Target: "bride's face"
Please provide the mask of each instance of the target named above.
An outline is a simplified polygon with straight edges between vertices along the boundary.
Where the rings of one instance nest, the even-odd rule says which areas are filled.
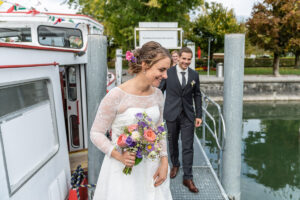
[[[145,75],[147,79],[149,82],[149,84],[155,87],[157,87],[159,86],[162,79],[167,79],[167,70],[170,68],[171,62],[170,58],[166,57],[167,58],[164,58],[159,61],[150,68],[145,71]]]

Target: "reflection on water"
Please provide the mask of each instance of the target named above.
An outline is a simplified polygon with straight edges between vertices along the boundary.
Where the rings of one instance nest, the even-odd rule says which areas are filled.
[[[260,104],[259,107],[264,108],[264,113],[261,109],[257,109],[258,105],[248,104],[244,104],[244,113],[242,143],[242,153],[241,196],[242,200],[253,200],[264,199],[269,200],[300,199],[300,132],[299,134],[300,122],[299,112],[300,103],[293,104],[296,109],[286,109],[291,107],[291,103],[287,104],[279,104],[270,106],[270,104]],[[206,151],[216,169],[216,148],[210,136],[208,138]],[[273,115],[266,115],[266,113],[272,113]]]

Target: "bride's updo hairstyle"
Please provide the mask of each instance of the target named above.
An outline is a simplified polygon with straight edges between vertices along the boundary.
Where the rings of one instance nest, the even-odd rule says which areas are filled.
[[[172,61],[171,56],[168,50],[163,47],[158,43],[153,41],[151,41],[146,43],[140,48],[132,51],[134,58],[129,61],[129,67],[128,71],[132,74],[136,74],[142,71],[142,62],[146,63],[148,67],[148,69],[150,68],[159,61],[165,58],[169,58],[171,62],[171,67],[172,65]]]

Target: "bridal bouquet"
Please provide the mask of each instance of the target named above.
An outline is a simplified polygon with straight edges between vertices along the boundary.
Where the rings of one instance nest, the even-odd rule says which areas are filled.
[[[166,133],[164,129],[164,123],[158,126],[155,125],[150,117],[145,113],[137,113],[135,116],[137,123],[124,127],[123,132],[118,138],[117,142],[117,146],[123,151],[128,151],[136,153],[135,165],[138,165],[142,161],[143,157],[146,158],[154,159],[158,157],[161,150],[160,142],[164,137]],[[132,168],[126,166],[123,170],[124,175],[131,174]]]

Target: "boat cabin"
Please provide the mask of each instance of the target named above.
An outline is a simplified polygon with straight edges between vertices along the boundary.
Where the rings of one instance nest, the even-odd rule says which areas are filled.
[[[86,68],[89,62],[87,49],[89,35],[103,35],[103,26],[95,20],[87,16],[81,15],[49,13],[42,13],[17,12],[13,13],[0,13],[0,129],[0,200],[36,200],[40,199],[53,200],[62,200],[67,198],[70,185],[70,175],[69,152],[86,149],[88,144],[86,81]],[[108,72],[106,83],[109,89],[114,87],[115,76]]]

